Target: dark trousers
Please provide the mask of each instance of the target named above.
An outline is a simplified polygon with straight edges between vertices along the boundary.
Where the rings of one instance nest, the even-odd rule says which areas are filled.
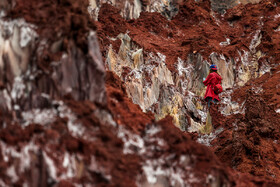
[[[210,106],[212,101],[215,105],[218,101],[219,100],[215,99],[211,98],[213,97],[207,97],[206,100],[208,104],[208,109]]]

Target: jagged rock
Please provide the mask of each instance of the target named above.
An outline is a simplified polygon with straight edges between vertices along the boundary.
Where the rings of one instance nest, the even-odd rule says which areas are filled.
[[[38,107],[42,108],[51,106],[50,102],[51,99],[57,99],[69,94],[74,98],[78,100],[83,100],[87,99],[104,105],[106,104],[104,79],[105,75],[105,71],[96,35],[94,32],[89,32],[88,41],[87,45],[89,49],[88,54],[84,54],[78,46],[73,41],[69,41],[68,51],[63,54],[60,62],[50,62],[44,67],[38,62],[46,49],[48,47],[44,38],[39,38],[37,31],[38,27],[28,23],[23,19],[5,20],[1,19],[0,24],[1,32],[0,41],[2,41],[0,45],[0,81],[6,85],[1,91],[2,99],[1,108],[7,111],[20,110],[27,110]],[[62,39],[55,43],[56,47],[53,45],[49,48],[53,53],[57,53],[61,47]],[[44,60],[48,60],[48,57],[46,56]],[[47,99],[42,94],[47,95]],[[42,103],[43,99],[46,101]]]
[[[122,6],[119,10],[107,4],[102,4],[98,21],[92,21],[87,11],[95,14],[103,1],[90,1],[92,8],[88,7],[88,1],[65,0],[61,1],[52,0],[46,1],[14,0],[0,2],[1,36],[0,57],[0,186],[153,186],[157,185],[174,186],[279,186],[279,140],[280,135],[278,126],[280,105],[279,88],[280,66],[278,66],[279,56],[279,2],[262,1],[258,4],[239,5],[222,15],[211,11],[210,1],[110,1],[115,7]],[[222,93],[219,105],[211,105],[210,110],[214,131],[208,135],[197,134],[206,121],[205,103],[203,99],[204,87],[201,81],[207,76],[210,63],[216,63],[224,79],[223,85],[226,90]],[[174,7],[175,3],[181,3],[178,14]],[[148,12],[155,10],[161,12],[165,17],[158,13]],[[140,13],[139,19],[130,19]],[[19,25],[18,20],[23,20],[23,25]]]
[[[129,97],[131,97],[134,103],[139,104],[143,111],[147,111],[154,104],[158,101],[162,86],[174,85],[173,78],[170,71],[167,68],[165,64],[165,57],[158,53],[157,57],[152,54],[148,55],[150,56],[144,60],[143,55],[143,50],[138,48],[131,40],[128,34],[121,34],[117,37],[121,40],[121,44],[118,53],[113,51],[112,47],[110,47],[108,52],[106,61],[108,67],[110,71],[113,71],[126,82],[126,86],[127,92]],[[130,70],[130,72],[126,72],[127,70],[127,66]],[[126,73],[125,77],[121,76]]]
[[[89,0],[89,11],[92,17],[97,20],[98,14],[100,8],[104,3],[108,3],[116,7],[121,10],[120,13],[121,16],[126,19],[135,19],[139,17],[141,12],[143,11],[154,12],[158,12],[170,19],[171,18],[177,14],[178,10],[178,0],[136,0],[132,1],[128,0],[124,1],[106,0]]]
[[[221,56],[216,55],[218,54],[213,53],[210,57],[214,65],[215,63],[219,68],[219,73],[223,79],[222,81],[222,85],[224,90],[228,88],[232,88],[234,86],[235,80],[234,67],[236,62],[233,60],[227,62],[225,59],[225,57],[221,55]]]
[[[18,19],[20,20],[6,21],[0,20],[0,24],[1,32],[0,40],[1,44],[0,49],[1,60],[0,58],[1,76],[2,81],[5,77],[12,85],[14,77],[19,77],[24,74],[27,70],[28,65],[30,58],[31,53],[34,48],[34,42],[37,36],[37,34],[34,30],[36,27],[33,25],[27,23],[22,19]]]
[[[105,71],[101,56],[97,39],[95,32],[90,32],[88,39],[89,52],[88,56],[84,55],[75,45],[75,44],[70,42],[68,52],[68,54],[63,57],[60,64],[56,67],[56,71],[52,75],[56,84],[55,86],[58,90],[59,94],[63,95],[70,94],[74,99],[79,100],[89,99],[89,100],[104,104],[106,103],[105,92],[104,80],[105,76]],[[47,90],[44,92],[48,93]]]

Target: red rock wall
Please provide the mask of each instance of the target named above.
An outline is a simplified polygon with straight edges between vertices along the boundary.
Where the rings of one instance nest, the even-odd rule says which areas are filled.
[[[0,53],[1,57],[0,66],[0,105],[0,186],[151,186],[279,186],[278,158],[279,154],[279,84],[278,49],[279,3],[267,1],[254,5],[240,5],[230,10],[223,16],[211,12],[209,1],[188,1],[181,4],[177,15],[170,21],[158,13],[142,12],[139,19],[125,20],[119,15],[120,11],[112,6],[105,4],[100,9],[98,21],[92,20],[88,13],[88,2],[67,0],[57,1],[29,1],[15,0],[0,4],[0,8],[5,10],[4,16],[0,17],[1,33]],[[146,60],[149,52],[164,54],[166,58],[165,64],[174,77],[179,73],[176,63],[179,57],[186,63],[193,63],[199,71],[200,65],[207,62],[200,60],[195,64],[192,59],[208,59],[211,53],[223,54],[226,59],[234,58],[239,55],[237,50],[261,50],[265,55],[256,61],[260,66],[265,62],[272,69],[262,76],[248,81],[245,85],[240,87],[235,84],[227,96],[241,107],[236,114],[223,114],[224,102],[210,109],[215,130],[222,126],[222,131],[210,142],[212,146],[208,147],[194,141],[205,137],[195,133],[183,132],[173,124],[174,116],[168,116],[156,122],[153,111],[144,113],[127,93],[127,82],[113,72],[106,70],[106,57],[110,44],[116,52],[120,47],[120,40],[110,40],[128,31],[134,45],[144,48]],[[183,100],[183,105],[177,109],[186,114],[186,120],[201,121],[195,105]],[[165,86],[159,97],[164,99],[177,90],[176,84]],[[250,45],[255,32],[259,28],[262,35],[260,44],[250,49]],[[229,37],[231,42],[225,46],[219,44]],[[132,70],[125,68],[123,77]],[[199,96],[193,96],[203,104]],[[256,24],[262,18],[261,25]],[[187,97],[187,93],[179,93]],[[150,61],[155,64],[160,62]]]

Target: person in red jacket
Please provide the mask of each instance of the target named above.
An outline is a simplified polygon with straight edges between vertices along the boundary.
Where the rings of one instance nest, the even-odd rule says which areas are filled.
[[[215,95],[214,89],[213,89],[216,84],[221,84],[221,80],[222,80],[221,76],[217,73],[217,66],[215,65],[211,65],[210,68],[209,74],[205,80],[203,82],[204,85],[207,86],[206,92],[204,98],[207,102],[208,104],[208,108],[210,107],[211,103],[211,102],[216,103],[220,100],[218,95],[216,93]]]

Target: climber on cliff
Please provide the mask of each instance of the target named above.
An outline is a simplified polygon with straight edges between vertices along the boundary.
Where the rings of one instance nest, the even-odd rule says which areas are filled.
[[[208,104],[208,108],[210,108],[211,103],[213,103],[215,104],[220,100],[218,94],[222,91],[221,82],[222,78],[221,77],[218,73],[217,70],[217,66],[213,64],[210,67],[209,75],[207,77],[203,82],[204,85],[207,86],[207,87],[204,99],[206,100]]]

